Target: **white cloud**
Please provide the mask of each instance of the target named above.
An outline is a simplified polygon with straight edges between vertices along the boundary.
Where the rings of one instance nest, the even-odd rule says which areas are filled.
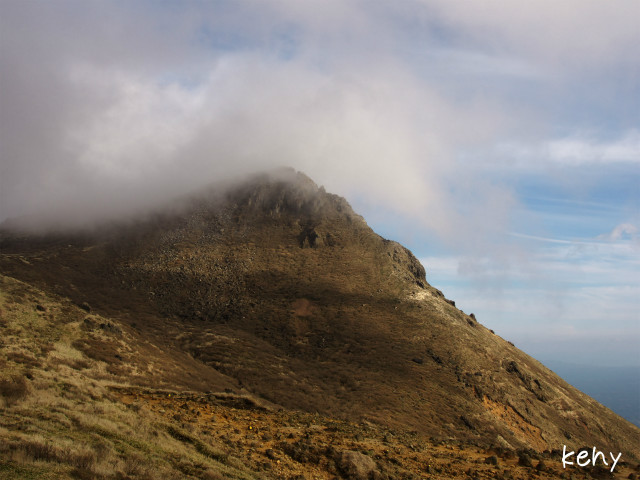
[[[584,163],[601,163],[624,162],[640,163],[640,131],[632,129],[616,140],[607,142],[599,142],[595,140],[578,136],[552,141],[548,142],[546,149],[549,153],[549,158],[553,161],[573,165],[578,165]]]
[[[527,168],[535,168],[548,164],[555,164],[561,166],[576,167],[582,165],[625,163],[635,164],[640,163],[640,131],[632,128],[613,140],[600,140],[590,135],[578,133],[567,137],[543,141],[536,144],[528,144],[517,142],[506,142],[499,144],[496,148],[497,157],[502,162],[506,161],[517,166]]]
[[[621,63],[637,65],[637,59],[629,54],[640,41],[640,32],[637,20],[640,16],[640,4],[634,0],[621,0],[613,4],[596,0],[567,0],[559,3],[551,0],[541,0],[534,2],[512,2],[507,0],[483,2],[453,2],[446,0],[423,0],[422,4],[426,6],[428,14],[437,14],[455,33],[460,32],[463,40],[476,43],[480,47],[499,52],[505,52],[532,60],[543,65],[551,65],[555,70],[603,68]]]
[[[162,190],[168,195],[196,186],[205,179],[273,165],[292,164],[342,195],[364,196],[376,203],[413,215],[421,223],[453,240],[474,232],[483,236],[476,245],[490,245],[490,236],[504,228],[515,202],[509,188],[478,175],[488,162],[476,158],[460,161],[460,148],[476,149],[478,145],[490,145],[519,124],[529,125],[526,116],[515,121],[505,103],[484,97],[474,84],[463,84],[476,94],[464,100],[441,95],[449,79],[488,74],[533,78],[542,70],[536,57],[522,54],[522,48],[530,43],[544,50],[547,38],[532,38],[533,26],[545,21],[552,37],[559,35],[563,24],[573,33],[579,28],[609,29],[594,21],[600,8],[590,3],[552,9],[499,3],[459,6],[440,1],[412,2],[392,7],[382,2],[264,2],[244,1],[222,9],[212,4],[188,5],[178,11],[151,4],[51,4],[37,11],[27,2],[4,3],[2,57],[2,125],[3,199],[0,216],[4,217],[94,197],[106,205],[110,191],[134,191],[144,200]],[[556,161],[631,161],[639,148],[637,130],[619,143],[604,145],[565,138],[539,147]],[[606,40],[608,53],[622,49],[629,34],[625,19]],[[412,62],[424,62],[424,69],[438,68],[448,61],[451,69],[446,78],[420,78]],[[504,148],[526,160],[539,154],[538,147],[503,142]],[[508,39],[515,49],[492,48],[494,39]],[[124,204],[136,204],[133,192]],[[61,187],[73,183],[76,190]]]
[[[189,90],[177,84],[159,85],[148,80],[121,73],[115,73],[86,66],[71,73],[72,83],[84,90],[108,90],[112,92],[113,101],[105,108],[94,112],[93,118],[84,118],[82,124],[69,126],[68,147],[76,156],[78,168],[92,171],[93,175],[108,178],[140,181],[146,176],[175,162],[175,154],[189,143],[200,126],[204,101],[201,89]]]
[[[73,212],[72,222],[135,208],[239,173],[282,165],[293,165],[336,193],[367,198],[372,206],[385,206],[412,217],[421,225],[453,240],[466,231],[490,233],[503,219],[509,196],[502,187],[471,180],[471,174],[458,171],[452,161],[457,140],[487,138],[500,122],[498,116],[479,109],[464,109],[441,98],[431,86],[420,81],[406,68],[382,54],[375,63],[336,51],[336,56],[357,60],[355,65],[339,62],[329,68],[304,55],[289,60],[253,48],[214,52],[211,62],[199,64],[195,81],[166,73],[177,66],[173,60],[159,68],[149,59],[144,69],[131,67],[129,62],[91,62],[87,55],[59,50],[60,63],[49,62],[26,84],[16,80],[6,91],[6,112],[21,109],[20,98],[45,92],[47,97],[65,99],[47,111],[45,122],[37,105],[23,110],[24,122],[3,131],[4,161],[14,166],[3,179],[2,218],[46,208],[51,219],[62,220],[51,211]],[[473,223],[462,213],[447,183],[454,181],[466,185],[474,208],[497,213]],[[5,59],[3,70],[18,72],[31,62],[19,56]],[[104,43],[111,49],[117,40],[110,36]],[[22,30],[9,32],[18,40],[25,34]],[[66,22],[54,15],[61,29]]]
[[[618,241],[625,238],[630,238],[635,240],[638,236],[639,231],[638,227],[630,223],[621,223],[614,228],[610,233],[599,237],[613,241]]]

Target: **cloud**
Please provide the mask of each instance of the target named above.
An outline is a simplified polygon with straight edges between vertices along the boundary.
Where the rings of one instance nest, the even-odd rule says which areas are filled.
[[[594,0],[568,0],[559,4],[550,0],[526,3],[503,1],[458,3],[445,0],[426,0],[421,2],[428,13],[438,15],[443,22],[464,41],[495,52],[507,52],[518,57],[527,58],[541,65],[551,66],[556,73],[579,69],[600,69],[621,64],[636,64],[636,60],[627,54],[640,40],[640,33],[637,27],[637,19],[640,15],[640,5],[633,0],[622,0],[612,9],[610,4]]]
[[[168,40],[164,37],[167,14],[151,7],[111,7],[45,8],[40,16],[28,5],[8,4],[7,41],[2,51],[3,90],[2,121],[3,167],[1,218],[46,210],[49,221],[79,223],[130,211],[240,173],[282,165],[293,165],[337,193],[366,199],[373,206],[384,206],[414,217],[423,226],[453,239],[468,223],[447,186],[448,181],[466,182],[477,207],[499,204],[510,195],[502,188],[485,184],[482,190],[453,164],[454,143],[486,139],[500,122],[498,114],[475,108],[462,108],[443,99],[437,91],[383,51],[370,59],[364,50],[367,39],[378,38],[379,19],[372,14],[355,21],[354,12],[363,10],[331,3],[319,18],[312,15],[317,9],[269,4],[261,9],[249,1],[220,14],[227,23],[215,17],[215,8],[203,7],[203,17],[197,22],[190,7],[178,14]],[[292,55],[284,55],[279,40],[285,34],[292,35]],[[362,36],[354,46],[342,49],[344,37]],[[319,52],[326,45],[333,47],[329,64]],[[75,35],[85,35],[96,30],[85,42],[73,42]],[[110,28],[102,24],[106,14],[114,19]],[[397,34],[389,24],[382,23],[391,38]],[[148,18],[138,30],[134,18]],[[243,27],[229,40],[234,25]],[[333,21],[339,17],[342,27],[336,30]],[[187,60],[178,58],[183,49]],[[486,220],[479,224],[493,228]]]
[[[521,168],[537,169],[541,166],[550,165],[569,167],[579,167],[583,165],[636,164],[640,162],[640,132],[636,129],[631,129],[610,140],[600,140],[591,135],[578,133],[562,138],[547,140],[542,140],[535,144],[529,144],[517,142],[505,142],[497,145],[495,151],[497,159],[508,162]]]
[[[623,162],[640,163],[640,131],[634,129],[627,132],[622,136],[611,142],[599,142],[593,139],[576,136],[548,142],[545,149],[548,153],[548,157],[555,162],[577,165],[585,163],[602,163]]]
[[[548,113],[533,100],[523,108],[520,89],[528,82],[544,89],[562,68],[548,58],[575,55],[583,43],[573,40],[601,32],[608,59],[627,65],[627,39],[636,35],[625,16],[637,7],[629,3],[609,15],[623,20],[614,28],[607,22],[596,22],[603,9],[593,2],[571,3],[571,7],[514,6],[506,2],[461,7],[450,2],[416,0],[392,6],[386,2],[301,2],[290,1],[187,4],[169,2],[105,3],[68,2],[38,6],[29,2],[3,2],[2,13],[0,136],[1,186],[0,219],[46,210],[52,221],[81,222],[130,211],[240,173],[287,164],[304,171],[332,191],[360,201],[368,210],[387,209],[411,218],[415,224],[461,250],[501,255],[508,246],[495,247],[497,234],[508,229],[519,200],[513,186],[496,177],[495,170],[506,165],[492,159],[508,157],[531,167],[542,159],[575,167],[585,163],[634,162],[638,157],[639,132],[631,128],[616,141],[603,142],[594,137],[575,135],[548,141],[534,127]],[[563,37],[556,52],[534,27],[545,24],[551,38]],[[602,59],[586,56],[592,66]]]
[[[621,223],[614,228],[610,233],[599,236],[598,238],[609,240],[614,242],[622,239],[629,238],[633,240],[637,240],[639,231],[638,227],[630,223]]]

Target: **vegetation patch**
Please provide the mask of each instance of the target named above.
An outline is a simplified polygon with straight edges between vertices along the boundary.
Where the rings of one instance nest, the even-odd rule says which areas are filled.
[[[0,395],[5,401],[8,406],[15,404],[27,396],[29,389],[27,380],[22,376],[12,376],[14,377],[0,380]]]

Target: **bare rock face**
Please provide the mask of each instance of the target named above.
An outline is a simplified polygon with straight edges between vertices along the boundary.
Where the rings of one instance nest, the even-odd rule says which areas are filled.
[[[38,239],[3,237],[1,265],[5,273],[72,300],[75,304],[90,303],[92,316],[105,312],[120,319],[158,348],[181,352],[205,372],[216,372],[206,378],[230,378],[255,396],[287,408],[320,413],[352,421],[365,421],[416,432],[427,437],[451,439],[497,448],[523,448],[538,452],[596,444],[601,451],[623,452],[626,459],[640,458],[640,430],[594,401],[459,309],[428,283],[424,268],[409,250],[376,234],[343,198],[328,193],[303,174],[287,169],[255,176],[233,186],[206,189],[136,223],[106,228],[91,235]],[[356,475],[374,471],[371,458],[351,452],[337,460]],[[110,333],[98,323],[91,328]]]
[[[396,242],[388,241],[384,241],[388,247],[387,255],[391,258],[394,263],[394,273],[410,283],[415,283],[418,287],[423,288],[427,286],[425,269],[411,252],[406,248]]]

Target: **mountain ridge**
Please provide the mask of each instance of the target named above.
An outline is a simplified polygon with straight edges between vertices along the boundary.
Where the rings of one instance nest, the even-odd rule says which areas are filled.
[[[194,370],[212,379],[208,388],[185,376],[183,385],[196,390],[235,388],[282,407],[409,430],[432,438],[455,439],[488,447],[531,448],[539,452],[561,448],[563,444],[596,445],[602,450],[623,451],[627,457],[639,459],[640,431],[565,382],[548,369],[487,329],[426,281],[425,270],[409,250],[374,233],[343,197],[327,193],[304,174],[288,169],[258,175],[225,189],[213,187],[183,198],[172,210],[149,215],[135,223],[60,238],[2,235],[2,273],[25,281],[117,320],[153,344],[193,359]],[[127,355],[118,354],[123,359],[108,358],[115,365],[126,365]],[[159,372],[154,381],[167,382]],[[132,380],[144,384],[144,377]]]

